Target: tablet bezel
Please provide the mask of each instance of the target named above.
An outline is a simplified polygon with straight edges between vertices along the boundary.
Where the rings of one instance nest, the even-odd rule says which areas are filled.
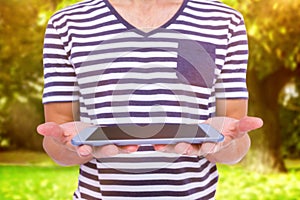
[[[139,126],[135,125],[120,125],[105,127],[94,126],[88,127],[79,132],[71,141],[73,145],[77,146],[82,145],[101,146],[110,144],[114,144],[120,146],[129,145],[133,145],[152,144],[150,145],[159,144],[175,144],[181,142],[185,142],[193,144],[198,144],[206,142],[220,142],[224,140],[224,136],[218,131],[214,128],[208,124],[185,124],[181,125],[175,124],[162,124],[148,125],[144,127]],[[139,136],[137,133],[146,132],[152,129],[157,131],[160,127],[165,129],[167,125],[168,126],[166,130],[172,130],[169,128],[177,128],[177,132],[171,135],[175,137],[161,138],[153,137],[155,134],[152,137],[137,137],[132,136],[131,139],[108,139],[106,132],[110,130],[110,127],[115,127],[111,130],[116,130],[116,126],[118,128],[117,130],[128,136],[125,137],[129,137],[129,133],[136,132],[136,135]],[[100,129],[100,133],[104,135],[103,139],[99,140],[89,140],[92,134],[98,134]],[[209,137],[196,137],[198,132],[199,131],[203,132]],[[189,130],[190,136],[186,138],[186,130]],[[185,137],[181,137],[182,134]]]

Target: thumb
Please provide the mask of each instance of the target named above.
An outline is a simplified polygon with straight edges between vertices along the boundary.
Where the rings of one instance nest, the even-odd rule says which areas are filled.
[[[237,129],[241,132],[248,132],[259,128],[263,126],[263,120],[261,118],[255,117],[251,117],[247,116],[238,121],[237,125]]]
[[[37,131],[40,135],[54,137],[54,138],[58,138],[62,136],[64,132],[63,130],[59,125],[59,124],[52,122],[49,122],[42,124],[37,127]]]

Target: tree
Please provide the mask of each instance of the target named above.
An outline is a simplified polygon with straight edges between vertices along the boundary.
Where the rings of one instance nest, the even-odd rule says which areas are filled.
[[[299,39],[300,31],[300,14],[298,10],[300,6],[300,2],[292,0],[271,0],[267,1],[253,0],[246,1],[238,0],[229,0],[226,2],[236,8],[243,13],[248,30],[250,51],[248,75],[248,86],[250,94],[249,109],[249,114],[262,117],[264,121],[264,125],[262,129],[258,130],[251,134],[252,140],[252,147],[245,161],[250,169],[263,172],[272,172],[285,171],[285,167],[283,161],[280,150],[281,144],[281,140],[279,114],[279,105],[278,101],[281,90],[292,78],[300,75],[300,43]]]
[[[42,81],[42,52],[44,32],[47,19],[46,11],[56,8],[57,0],[39,1],[41,0],[0,0],[0,67],[0,142],[0,146],[15,145],[20,148],[24,148],[36,149],[41,147],[41,138],[35,132],[36,125],[42,122],[43,118],[42,113],[41,101]],[[2,142],[8,139],[4,138],[9,138],[11,142]]]
[[[283,127],[281,134],[283,139],[282,141],[283,143],[282,150],[284,158],[293,159],[298,159],[300,156],[300,128],[299,123],[300,125],[300,77],[295,77],[287,84],[281,94],[280,100],[281,104],[280,111],[280,115],[281,127]]]
[[[0,0],[0,86],[0,149],[14,146],[17,148],[41,149],[41,138],[38,134],[34,134],[37,125],[43,122],[43,115],[41,101],[41,97],[43,85],[42,74],[42,55],[44,32],[48,20],[55,10],[66,6],[72,3],[78,2],[80,0],[46,0],[42,1],[38,0]]]

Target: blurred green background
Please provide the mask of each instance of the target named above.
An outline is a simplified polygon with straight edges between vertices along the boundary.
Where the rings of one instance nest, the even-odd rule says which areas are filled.
[[[240,11],[244,16],[248,32],[250,52],[248,74],[248,86],[250,94],[249,109],[249,115],[260,116],[264,121],[264,127],[251,133],[252,147],[246,158],[239,164],[235,166],[220,166],[220,180],[218,195],[218,199],[271,199],[300,199],[300,71],[300,0],[222,0],[227,4]],[[49,18],[55,11],[78,1],[74,0],[0,0],[0,164],[0,199],[71,199],[71,195],[76,186],[77,167],[60,167],[55,164],[42,152],[42,137],[36,133],[36,126],[43,122],[43,111],[41,101],[41,96],[43,87],[42,66],[42,52],[45,27]]]

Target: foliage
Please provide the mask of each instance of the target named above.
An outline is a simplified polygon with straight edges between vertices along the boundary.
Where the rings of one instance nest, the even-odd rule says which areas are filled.
[[[76,1],[46,0],[42,1],[38,0],[1,0],[0,15],[0,84],[0,148],[10,148],[14,146],[21,148],[37,149],[41,147],[41,141],[39,136],[35,132],[36,126],[43,121],[43,115],[41,101],[43,80],[42,79],[42,57],[43,41],[46,23],[51,15],[57,7],[58,3],[62,2],[59,7],[64,6],[68,3],[73,3]]]
[[[250,60],[249,67],[257,72],[257,75],[263,78],[270,75],[280,67],[284,67],[291,70],[295,70],[299,66],[300,60],[300,42],[299,38],[300,28],[300,13],[297,11],[300,6],[300,2],[293,0],[271,0],[267,1],[259,0],[250,0],[246,1],[238,0],[222,0],[225,2],[239,10],[244,15],[245,21],[248,31],[250,46]]]
[[[251,53],[250,54],[250,66],[260,78],[272,77],[273,86],[275,86],[279,79],[286,80],[284,87],[293,83],[296,89],[295,92],[300,91],[299,77],[300,63],[300,42],[299,38],[300,32],[300,12],[299,14],[300,1],[288,0],[272,0],[270,1],[252,1],[256,8],[262,8],[260,12],[248,12],[245,17],[248,18],[248,24],[249,32]],[[300,139],[300,108],[300,96],[295,95],[285,104],[280,103],[279,107],[280,107],[279,117],[281,128],[281,132],[283,156],[291,158],[296,158],[300,156],[300,147],[299,143]],[[285,73],[280,67],[290,71],[290,73]],[[281,76],[274,75],[277,71],[281,72]],[[284,93],[285,98],[286,98],[292,94]],[[282,93],[279,93],[279,100]]]
[[[0,199],[5,200],[40,200],[44,199],[51,200],[61,200],[70,199],[76,187],[77,181],[76,179],[78,171],[77,167],[68,167],[66,168],[54,166],[2,166],[0,168],[0,183],[2,187],[0,189]],[[228,200],[283,200],[300,200],[300,171],[296,168],[287,174],[281,174],[265,175],[247,171],[237,166],[222,166],[219,167],[220,171],[220,181],[217,192],[217,199]]]
[[[82,0],[61,0],[57,8],[58,9],[64,8],[71,5],[81,1]]]
[[[46,18],[43,13],[52,9],[56,0],[48,0],[44,1],[36,0],[1,0],[0,14],[0,69],[0,95],[0,148],[9,147],[12,145],[20,145],[22,149],[22,143],[14,143],[19,136],[23,136],[23,141],[36,141],[37,135],[35,132],[36,125],[42,121],[43,115],[41,104],[42,82],[42,52]],[[33,144],[25,146],[35,149],[39,148]]]
[[[246,1],[240,0],[222,0],[226,3],[237,9],[243,14],[248,32],[250,53],[249,59],[248,76],[248,86],[250,92],[249,111],[250,114],[262,117],[265,123],[264,127],[252,134],[252,148],[247,157],[249,157],[248,162],[253,164],[252,168],[255,169],[258,165],[263,167],[266,171],[273,169],[279,171],[284,169],[280,151],[281,147],[281,139],[284,139],[283,145],[290,145],[300,140],[300,135],[295,132],[299,126],[299,121],[295,120],[291,123],[286,121],[279,126],[280,122],[280,112],[279,97],[284,86],[292,79],[300,75],[300,42],[299,38],[300,32],[300,13],[297,11],[300,6],[300,1],[288,0],[271,0],[267,1],[259,0],[250,0]],[[294,130],[292,137],[281,137],[281,133],[287,133],[286,130]],[[299,116],[299,113],[291,113],[286,109],[284,115]],[[287,148],[283,148],[286,156]]]
[[[282,148],[283,156],[286,158],[299,158],[300,156],[300,137],[299,139],[300,128],[299,123],[300,125],[300,118],[299,111],[292,111],[285,109],[287,108],[282,107],[281,114],[281,127],[285,127],[282,131],[282,139],[283,143]]]
[[[28,103],[23,103],[15,100],[10,103],[10,107],[6,110],[11,114],[6,118],[10,120],[5,123],[7,132],[9,133],[10,145],[9,149],[19,149],[17,148],[25,149],[38,150],[42,150],[42,136],[35,133],[36,127],[43,122],[42,111],[41,113],[42,107],[40,100],[35,100],[37,101],[32,100],[30,104]]]
[[[283,144],[282,147],[284,157],[293,158],[299,158],[300,156],[300,125],[299,127],[300,121],[300,78],[297,77],[291,81],[286,85],[285,90],[282,91],[281,102],[281,108],[280,117],[281,127],[284,127],[281,132]]]
[[[0,9],[1,16],[0,20],[1,24],[0,29],[1,33],[0,42],[0,62],[1,68],[0,77],[1,81],[0,90],[2,103],[9,103],[9,99],[17,99],[20,101],[25,101],[31,98],[36,98],[37,93],[39,93],[42,87],[38,87],[42,71],[41,65],[41,61],[42,46],[44,27],[38,23],[38,15],[40,7],[44,5],[37,0],[22,1],[12,0],[10,1],[2,1]]]

